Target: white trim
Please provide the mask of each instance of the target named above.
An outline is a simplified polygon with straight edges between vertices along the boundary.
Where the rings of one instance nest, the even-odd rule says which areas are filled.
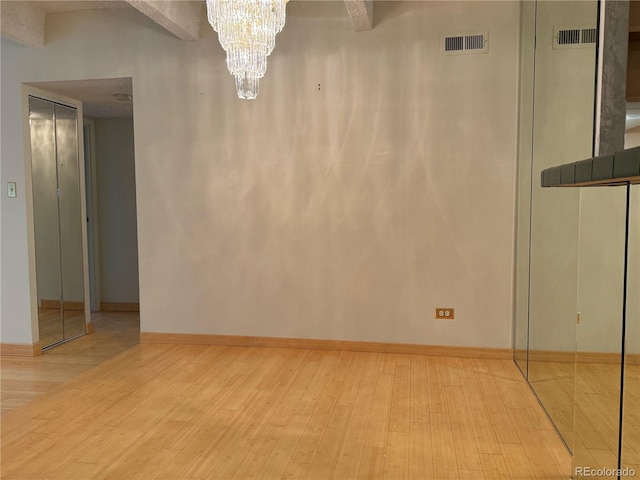
[[[91,193],[91,241],[93,253],[92,260],[93,269],[89,269],[90,287],[91,294],[90,299],[90,309],[95,312],[100,310],[101,298],[100,269],[99,223],[98,208],[97,177],[96,152],[95,143],[95,120],[90,117],[85,117],[83,121],[83,126],[88,126],[90,133],[88,140],[90,153],[89,166],[90,185],[86,185],[86,193]],[[89,235],[87,241],[87,249],[89,244]]]

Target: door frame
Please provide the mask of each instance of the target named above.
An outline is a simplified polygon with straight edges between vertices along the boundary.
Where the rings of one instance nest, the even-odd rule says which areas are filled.
[[[24,182],[27,224],[27,242],[30,312],[32,342],[42,348],[39,336],[35,241],[35,231],[33,203],[33,189],[31,163],[31,147],[29,113],[29,96],[33,96],[63,105],[75,108],[77,112],[77,130],[78,146],[84,145],[83,122],[83,105],[81,101],[57,94],[22,83],[21,90],[23,129],[23,144],[25,176]],[[85,333],[91,333],[92,329],[90,310],[90,297],[88,264],[87,229],[86,221],[81,221],[82,242],[84,306],[85,324]],[[84,148],[78,148],[78,162],[80,186],[80,198],[81,218],[86,218],[85,177],[85,169]]]
[[[89,285],[90,293],[90,308],[91,312],[96,312],[101,310],[100,256],[99,231],[98,200],[97,173],[95,138],[95,120],[90,117],[84,117],[83,122],[83,128],[87,128],[89,134],[83,137],[88,147],[88,159],[85,155],[85,174],[87,221],[87,233]]]

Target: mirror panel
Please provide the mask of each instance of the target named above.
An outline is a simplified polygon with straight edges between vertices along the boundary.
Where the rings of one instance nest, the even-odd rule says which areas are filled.
[[[60,247],[58,231],[57,174],[55,143],[54,114],[54,104],[30,96],[29,101],[29,115],[31,150],[31,164],[33,199],[38,307],[38,316],[40,340],[44,347],[64,340],[61,318],[61,290]]]
[[[528,380],[570,450],[573,449],[576,323],[578,288],[577,278],[580,199],[579,189],[570,188],[541,189],[540,184],[541,171],[549,167],[591,157],[593,148],[596,55],[595,44],[571,45],[557,45],[558,30],[572,28],[597,28],[597,1],[573,2],[569,1],[535,2],[536,36],[532,140],[530,252]]]
[[[62,276],[64,335],[66,339],[84,333],[85,328],[84,309],[84,290],[82,244],[82,215],[80,199],[80,180],[77,123],[77,109],[55,104],[55,113],[56,145],[58,168],[58,179],[60,191],[59,203]]]
[[[640,475],[640,185],[633,185],[630,192],[629,219],[629,248],[627,262],[627,309],[625,339],[624,389],[621,460],[621,469],[634,469],[636,475]]]
[[[38,305],[39,339],[44,349],[81,334],[85,333],[84,302],[84,282],[81,193],[77,123],[77,109],[29,96],[29,127],[31,147],[31,160],[36,268],[36,278]]]
[[[535,2],[521,2],[520,59],[519,127],[516,211],[516,239],[514,291],[515,295],[513,346],[514,344],[514,359],[524,376],[527,376],[527,359],[529,316],[529,260],[530,238],[530,216],[532,151],[534,79],[535,29]]]
[[[627,187],[594,187],[580,189],[580,223],[578,279],[578,308],[580,319],[576,334],[576,367],[574,468],[583,467],[612,470],[611,476],[604,475],[599,478],[617,478],[613,471],[618,468],[619,423],[620,418],[622,339],[624,293],[627,196]]]

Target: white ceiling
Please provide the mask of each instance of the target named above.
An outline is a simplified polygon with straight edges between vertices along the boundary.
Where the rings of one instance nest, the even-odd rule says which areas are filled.
[[[201,22],[205,4],[204,0],[16,0],[2,0],[2,7],[0,11],[0,28],[2,37],[25,46],[37,48],[46,44],[45,29],[47,14],[68,11],[98,9],[135,9],[155,22],[176,37],[184,41],[194,41],[199,39]],[[32,85],[54,93],[82,101],[85,115],[95,117],[131,117],[133,113],[132,103],[115,101],[114,95],[119,93],[133,95],[131,78],[110,79],[78,80],[33,83]],[[354,30],[359,31],[371,30],[373,26],[373,0],[343,0],[346,7],[342,14],[351,18]]]
[[[131,8],[130,5],[122,0],[99,1],[83,0],[70,0],[66,1],[50,0],[32,0],[29,3],[47,13],[80,10],[107,9],[116,9]]]
[[[133,95],[131,78],[113,78],[109,79],[75,80],[65,81],[39,82],[28,84],[59,95],[72,98],[83,102],[83,112],[85,116],[97,118],[112,117],[133,117],[133,102],[124,102],[116,100],[115,95],[120,94]]]

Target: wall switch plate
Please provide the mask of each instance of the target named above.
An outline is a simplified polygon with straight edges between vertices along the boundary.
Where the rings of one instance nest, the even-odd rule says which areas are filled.
[[[442,319],[453,320],[454,318],[454,309],[452,308],[436,308],[435,317],[437,319]]]
[[[16,182],[8,182],[8,189],[7,193],[9,198],[16,198]]]

